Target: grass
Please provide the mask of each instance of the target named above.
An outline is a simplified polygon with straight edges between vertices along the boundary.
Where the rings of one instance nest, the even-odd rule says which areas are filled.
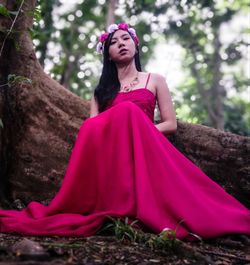
[[[142,243],[151,248],[151,249],[172,250],[177,246],[179,241],[176,237],[176,233],[177,229],[173,230],[167,228],[163,229],[161,233],[158,234],[146,233],[141,230],[137,224],[138,220],[131,222],[128,217],[122,218],[114,218],[110,216],[107,216],[108,220],[103,226],[102,229],[97,234],[104,235],[114,235],[118,240],[125,241],[129,241],[138,243]]]

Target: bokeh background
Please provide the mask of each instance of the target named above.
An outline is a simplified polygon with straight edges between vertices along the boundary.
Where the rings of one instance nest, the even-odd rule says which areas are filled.
[[[157,72],[165,76],[173,98],[178,119],[189,122],[202,124],[242,135],[250,135],[250,34],[250,18],[249,1],[225,0],[214,1],[206,0],[201,1],[185,0],[154,1],[148,0],[135,1],[113,0],[108,1],[98,0],[51,0],[49,1],[39,1],[35,13],[34,27],[30,30],[36,50],[37,55],[45,71],[65,87],[86,100],[90,99],[99,79],[102,67],[102,56],[96,53],[96,46],[99,36],[110,23],[126,22],[135,28],[140,39],[141,60],[144,71]]]

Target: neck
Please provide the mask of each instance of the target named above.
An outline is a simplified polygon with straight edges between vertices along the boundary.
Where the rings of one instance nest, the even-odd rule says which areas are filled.
[[[127,80],[132,78],[135,77],[138,71],[137,71],[134,60],[133,60],[128,64],[116,64],[117,69],[118,73],[118,78],[120,82],[124,80]]]

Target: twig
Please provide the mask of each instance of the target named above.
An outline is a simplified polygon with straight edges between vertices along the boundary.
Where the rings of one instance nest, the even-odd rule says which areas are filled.
[[[24,0],[22,0],[22,1],[19,8],[17,13],[13,21],[10,29],[6,35],[3,42],[0,52],[0,57],[1,57],[5,43],[13,28],[17,18],[20,12],[24,2]]]
[[[238,257],[238,256],[231,254],[222,253],[206,250],[195,249],[199,252],[203,253],[210,254],[218,256],[230,258],[237,259],[243,261],[248,261],[249,263],[250,259],[248,258]]]
[[[67,248],[82,248],[83,246],[83,244],[72,243],[74,244],[67,243],[63,244],[65,243],[54,243],[40,242],[41,245],[46,246],[56,247]]]

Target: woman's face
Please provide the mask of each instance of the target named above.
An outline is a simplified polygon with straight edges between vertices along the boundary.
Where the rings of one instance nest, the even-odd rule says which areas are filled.
[[[135,44],[134,41],[128,32],[123,30],[117,30],[112,37],[111,42],[110,40],[109,53],[110,59],[116,63],[123,63],[131,61],[134,57],[136,50]]]

